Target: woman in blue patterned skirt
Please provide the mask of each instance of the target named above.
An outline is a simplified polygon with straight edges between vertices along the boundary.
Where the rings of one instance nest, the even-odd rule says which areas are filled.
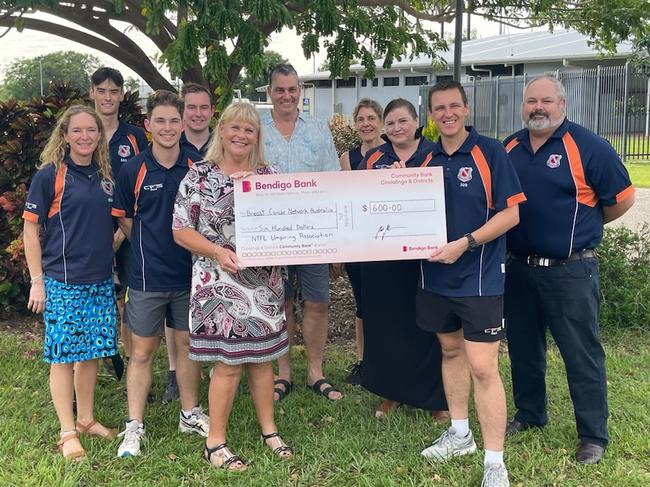
[[[80,433],[112,439],[117,431],[103,426],[94,419],[94,393],[97,371],[97,359],[116,354],[116,311],[112,271],[113,255],[113,230],[111,216],[113,184],[105,137],[100,119],[92,108],[76,105],[71,107],[60,117],[40,158],[41,164],[31,183],[23,215],[25,253],[31,279],[28,308],[37,313],[43,312],[45,325],[44,360],[50,364],[50,391],[61,429],[58,445],[64,458],[78,460],[86,456],[78,437]],[[73,411],[73,396],[77,397],[77,421]]]
[[[242,267],[235,253],[234,179],[251,174],[269,174],[273,171],[265,164],[260,129],[260,119],[253,105],[248,103],[234,103],[223,112],[204,161],[194,164],[179,187],[172,225],[175,241],[193,253],[193,267],[190,306],[190,359],[215,362],[209,390],[210,428],[204,451],[204,458],[215,466],[231,470],[245,470],[246,464],[226,446],[227,424],[244,365],[248,372],[248,382],[262,434],[262,441],[280,458],[289,458],[293,452],[280,438],[274,421],[273,382],[272,361],[289,351],[284,307],[283,267]]]

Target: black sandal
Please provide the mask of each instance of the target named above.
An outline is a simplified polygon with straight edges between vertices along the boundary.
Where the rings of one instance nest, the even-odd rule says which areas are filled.
[[[315,394],[324,396],[326,398],[333,401],[340,400],[342,397],[338,399],[333,399],[329,396],[332,392],[336,392],[341,393],[330,381],[325,378],[323,378],[310,385],[307,383],[307,388],[311,389]],[[324,384],[329,384],[329,386],[321,390],[321,386]]]
[[[240,457],[232,453],[225,442],[212,448],[208,447],[206,442],[204,446],[203,458],[212,465],[230,471],[242,471],[246,470],[247,466]],[[218,465],[214,464],[211,460],[212,455],[217,453],[222,462]],[[241,462],[241,468],[231,468],[232,465],[237,462]]]
[[[268,447],[273,448],[265,442],[269,439],[278,438],[280,445],[272,450],[273,453],[282,459],[287,459],[293,457],[293,452],[292,448],[285,444],[280,435],[278,431],[267,434],[268,435],[262,434],[261,439],[264,445]],[[285,453],[289,453],[289,455],[285,455]]]
[[[286,380],[282,379],[275,379],[274,382],[274,386],[278,386],[279,385],[285,388],[275,387],[273,392],[278,394],[278,402],[286,398],[291,392],[293,387],[292,383]]]

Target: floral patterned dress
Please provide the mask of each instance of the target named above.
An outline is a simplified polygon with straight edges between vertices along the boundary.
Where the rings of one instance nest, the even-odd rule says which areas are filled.
[[[217,361],[232,365],[247,363],[259,363],[274,360],[288,351],[288,341],[283,304],[284,300],[283,279],[286,274],[285,267],[250,267],[233,274],[220,270],[215,260],[193,254],[192,284],[190,303],[190,359],[198,361]],[[233,180],[210,161],[202,161],[193,165],[179,187],[174,209],[172,229],[192,228],[215,244],[235,251],[235,221]],[[269,174],[273,172],[269,167],[257,168],[257,174]]]

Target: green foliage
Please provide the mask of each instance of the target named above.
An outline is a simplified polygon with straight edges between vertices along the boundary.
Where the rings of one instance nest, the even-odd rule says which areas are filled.
[[[59,2],[48,0],[0,0],[0,26],[41,30],[59,35],[107,53],[134,70],[153,88],[174,88],[160,73],[159,65],[121,30],[114,27],[110,21],[121,21],[147,34],[162,53],[158,61],[163,61],[173,76],[209,85],[218,99],[218,109],[225,107],[231,98],[233,85],[243,67],[253,78],[262,73],[264,52],[271,35],[284,29],[292,29],[301,37],[301,46],[306,59],[324,47],[332,77],[347,77],[351,62],[357,58],[366,68],[365,77],[375,77],[375,60],[384,58],[383,67],[390,67],[394,62],[420,55],[430,55],[436,63],[436,54],[447,46],[437,31],[437,22],[454,20],[454,3],[447,0],[406,0],[402,1],[370,0],[294,0],[208,1],[202,0],[142,0],[110,2],[91,0]],[[514,2],[510,0],[465,1],[465,11],[482,18],[501,21],[520,27],[548,25],[551,29],[559,26],[575,29],[592,38],[597,48],[612,52],[619,41],[629,39],[648,40],[650,31],[650,11],[645,0],[606,0],[571,2],[560,0],[526,0]],[[73,23],[73,28],[62,31],[57,23],[33,18],[35,12],[45,12]],[[75,27],[93,29],[90,34]]]
[[[101,65],[97,57],[72,51],[61,51],[26,59],[19,59],[10,64],[4,75],[4,90],[8,96],[20,100],[28,100],[41,94],[41,80],[42,78],[43,93],[47,94],[51,83],[60,84],[65,83],[74,88],[82,91],[87,90],[90,74]]]
[[[429,116],[427,119],[427,123],[426,127],[424,127],[422,131],[422,135],[433,142],[438,142],[439,132],[437,127]]]
[[[33,98],[29,101],[20,102],[13,99],[0,103],[0,207],[3,211],[0,215],[0,312],[16,310],[25,311],[24,303],[29,289],[29,285],[22,238],[22,213],[29,185],[39,160],[39,156],[47,141],[58,116],[70,105],[80,103],[91,104],[80,91],[66,84],[51,84],[49,96],[41,98]],[[125,94],[125,99],[120,108],[120,119],[133,124],[141,126],[143,117],[140,112],[137,92]]]
[[[264,51],[261,70],[258,75],[253,75],[247,69],[243,76],[239,76],[233,85],[233,88],[241,90],[242,97],[254,101],[262,101],[266,99],[265,94],[257,92],[256,88],[263,86],[268,84],[268,77],[271,70],[275,65],[283,63],[288,63],[288,60],[280,54],[272,50]]]
[[[329,127],[332,134],[337,153],[340,157],[342,153],[362,144],[354,128],[350,124],[348,120],[344,115],[336,114],[329,120]]]
[[[647,330],[650,325],[650,231],[648,226],[644,225],[641,229],[635,232],[625,227],[606,228],[603,241],[598,250],[600,269],[601,295],[602,299],[601,310],[601,326],[605,329],[615,329],[635,327],[643,328]]]

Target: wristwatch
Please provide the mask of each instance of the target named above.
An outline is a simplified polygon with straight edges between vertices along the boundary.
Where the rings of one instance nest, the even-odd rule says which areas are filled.
[[[463,236],[467,238],[469,245],[468,249],[470,252],[474,252],[479,246],[479,245],[471,233],[467,233]]]

